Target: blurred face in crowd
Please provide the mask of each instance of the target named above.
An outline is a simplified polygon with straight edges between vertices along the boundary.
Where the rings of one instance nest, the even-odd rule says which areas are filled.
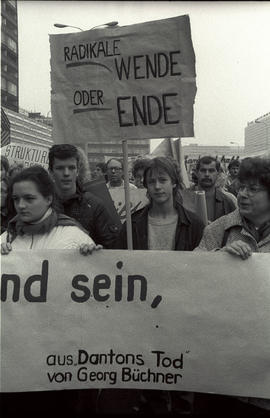
[[[230,166],[229,172],[231,176],[233,179],[237,177],[238,175],[239,170],[239,166],[232,166],[231,168]]]
[[[218,176],[218,172],[216,168],[216,164],[213,160],[210,164],[206,164],[202,163],[201,162],[199,170],[197,172],[198,184],[201,188],[206,190],[214,187]]]
[[[134,179],[134,183],[137,188],[144,188],[143,182],[144,176],[144,168],[140,168],[142,169],[138,169],[135,174]]]
[[[25,222],[30,223],[37,221],[41,219],[51,205],[52,201],[52,196],[44,197],[39,191],[35,183],[32,181],[25,180],[20,182],[14,183],[12,191],[12,198],[14,202],[14,206],[18,215],[19,219]]]
[[[162,205],[166,203],[170,203],[173,204],[173,189],[175,188],[175,184],[173,184],[171,178],[167,172],[162,169],[155,169],[147,171],[146,177],[147,191],[151,201],[157,205]]]
[[[104,174],[101,168],[102,167],[96,166],[95,170],[94,171],[94,177],[97,178],[104,178]]]
[[[8,188],[7,184],[3,181],[1,181],[1,208],[5,208],[6,207],[7,197]]]
[[[116,160],[111,160],[108,165],[107,168],[107,174],[108,180],[111,186],[120,186],[122,183],[122,178],[123,172],[122,167],[120,162]]]
[[[73,158],[61,159],[55,158],[53,164],[52,170],[52,174],[54,179],[57,190],[60,194],[71,195],[76,192],[76,181],[78,173],[78,166],[76,158],[72,157]]]
[[[268,192],[266,188],[261,185],[258,181],[254,180],[254,182],[250,181],[245,183],[241,183],[240,186],[237,198],[239,208],[241,215],[245,217],[251,221],[259,224],[264,222],[270,218],[270,197]]]
[[[134,183],[134,179],[132,171],[132,169],[130,169],[128,170],[129,182]]]

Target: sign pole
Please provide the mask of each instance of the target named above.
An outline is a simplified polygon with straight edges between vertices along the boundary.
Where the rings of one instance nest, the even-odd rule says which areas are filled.
[[[176,146],[178,153],[178,159],[181,175],[183,185],[185,188],[189,188],[190,187],[190,183],[187,171],[187,168],[185,164],[185,159],[183,154],[183,150],[182,146],[181,137],[179,137],[176,141],[178,144],[177,148]]]
[[[126,217],[127,235],[127,239],[128,249],[131,250],[133,249],[132,233],[131,222],[130,198],[129,182],[128,167],[128,148],[127,139],[123,139],[122,142],[123,155],[124,175],[124,181],[125,197]]]

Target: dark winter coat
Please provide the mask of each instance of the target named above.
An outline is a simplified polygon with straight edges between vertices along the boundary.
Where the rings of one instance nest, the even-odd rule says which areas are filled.
[[[77,189],[76,194],[66,200],[58,200],[56,206],[58,211],[78,221],[88,232],[90,236],[95,242],[97,244],[101,244],[105,248],[111,248],[112,242],[114,242],[119,233],[119,228],[112,220],[102,201],[90,192],[83,192]]]
[[[174,250],[179,251],[192,251],[199,243],[201,239],[204,227],[202,221],[193,213],[183,208],[183,206],[177,203],[176,207],[178,214],[178,221],[175,236],[175,245]],[[146,206],[133,214],[131,218],[132,224],[133,250],[148,250],[148,213],[150,206]],[[127,244],[126,223],[124,223],[119,236],[114,245],[114,248],[121,249],[127,249]]]

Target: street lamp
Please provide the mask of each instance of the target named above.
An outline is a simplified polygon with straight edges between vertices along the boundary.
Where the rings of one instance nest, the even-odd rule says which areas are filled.
[[[102,26],[114,27],[118,25],[118,21],[114,21],[110,22],[103,24],[98,25],[91,28],[89,29],[91,30],[96,28]]]
[[[106,23],[98,25],[97,25],[89,29],[90,30],[94,29],[98,27],[103,26],[114,27],[118,25],[118,23],[117,21],[113,21],[111,22]],[[84,30],[80,28],[75,26],[63,24],[57,23],[55,23],[54,26],[58,28],[64,28],[69,27],[77,29],[81,31],[83,31]]]
[[[261,121],[257,119],[256,118],[255,123],[260,123],[265,125],[266,129],[266,151],[268,151],[270,147],[269,146],[269,138],[268,131],[269,127],[267,123],[263,121]]]
[[[83,29],[81,29],[81,28],[69,25],[62,24],[58,23],[55,23],[54,26],[58,28],[64,28],[69,27],[73,28],[78,29],[81,31],[83,31]]]

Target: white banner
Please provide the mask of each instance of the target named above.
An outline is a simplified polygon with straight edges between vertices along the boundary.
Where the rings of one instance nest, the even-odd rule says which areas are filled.
[[[74,251],[32,251],[11,253],[7,256],[2,257],[1,302],[1,392],[91,388],[137,388],[194,391],[269,398],[270,388],[270,254],[253,254],[251,258],[244,261],[222,253],[209,253],[141,251],[101,251],[85,258]]]
[[[15,164],[23,164],[25,168],[34,165],[38,164],[42,166],[47,169],[48,167],[48,159],[49,147],[45,147],[36,145],[31,145],[23,143],[17,142],[13,142],[8,145],[2,148],[1,149],[1,155],[4,155],[9,161],[10,165]]]

